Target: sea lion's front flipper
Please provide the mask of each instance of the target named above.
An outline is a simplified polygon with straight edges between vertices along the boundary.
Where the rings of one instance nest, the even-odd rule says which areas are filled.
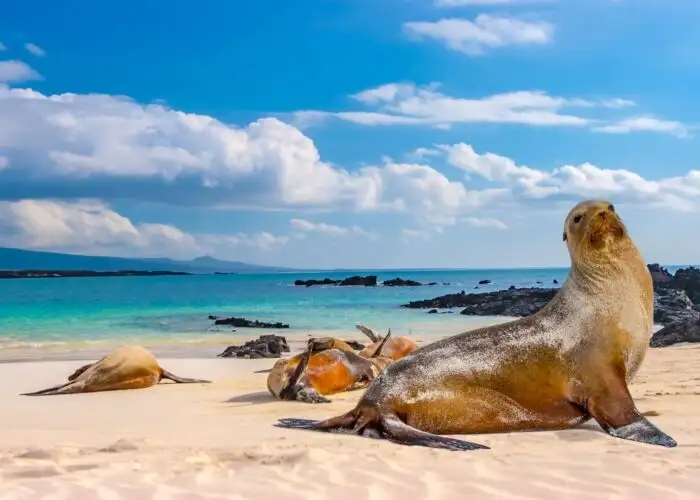
[[[168,379],[173,381],[177,383],[211,383],[211,381],[207,380],[187,378],[177,376],[163,369],[162,369],[161,379]]]
[[[388,340],[391,336],[391,331],[390,328],[387,334],[381,341],[377,346],[374,351],[370,358],[376,358],[380,356],[383,348]]]
[[[377,335],[375,331],[370,328],[364,325],[358,323],[357,325],[356,323],[356,328],[368,337],[371,341],[371,342],[375,343],[381,340],[381,336]]]
[[[655,426],[640,413],[635,406],[623,377],[616,376],[608,379],[607,387],[600,387],[593,393],[588,395],[586,408],[591,415],[599,424],[606,433],[614,437],[649,444],[671,447],[677,446],[676,441]]]
[[[302,355],[295,369],[286,386],[279,394],[279,398],[283,400],[296,400],[307,403],[330,403],[331,401],[320,394],[313,388],[301,382],[305,380],[303,376],[308,365],[311,356],[318,348],[316,339],[310,338],[308,342],[306,351]]]
[[[21,393],[20,395],[28,396],[51,395],[69,394],[78,393],[82,392],[83,386],[84,388],[84,383],[80,382],[71,381],[66,383],[62,384],[39,391],[28,393]]]

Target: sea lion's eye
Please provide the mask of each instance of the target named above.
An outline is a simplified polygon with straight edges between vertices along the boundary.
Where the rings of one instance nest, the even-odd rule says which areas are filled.
[[[613,204],[610,204],[608,207],[608,209],[609,211],[614,213],[615,212],[615,208]]]
[[[567,241],[567,235],[565,231],[563,234],[563,241]]]
[[[579,223],[582,218],[582,215],[578,215],[574,217],[573,222],[575,223]]]

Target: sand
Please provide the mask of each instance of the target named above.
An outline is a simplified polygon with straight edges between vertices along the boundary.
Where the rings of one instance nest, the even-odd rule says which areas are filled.
[[[406,446],[363,438],[273,428],[278,417],[325,418],[351,409],[361,392],[333,396],[331,404],[314,405],[274,401],[265,389],[266,374],[255,372],[269,368],[275,360],[203,359],[160,359],[162,366],[181,376],[214,379],[211,385],[177,385],[166,382],[150,389],[45,397],[22,397],[17,393],[45,388],[61,381],[84,361],[21,362],[0,364],[0,499],[166,498],[287,499],[492,499],[699,498],[700,480],[700,345],[652,349],[631,389],[640,410],[660,412],[650,419],[678,441],[678,448],[668,449],[607,437],[594,422],[574,430],[468,436],[470,440],[486,444],[492,449],[460,453]]]

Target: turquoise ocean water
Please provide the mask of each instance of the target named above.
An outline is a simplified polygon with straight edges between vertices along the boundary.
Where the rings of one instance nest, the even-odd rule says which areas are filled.
[[[484,323],[485,318],[462,316],[458,314],[429,314],[424,310],[411,310],[399,307],[402,303],[460,291],[481,292],[516,286],[552,286],[553,280],[564,282],[568,269],[546,269],[480,270],[395,270],[338,272],[138,277],[35,279],[0,280],[0,360],[24,359],[29,351],[34,352],[33,358],[60,352],[65,356],[86,347],[109,343],[137,342],[168,346],[168,354],[179,355],[188,346],[207,346],[206,356],[219,351],[222,345],[243,335],[256,335],[273,331],[241,329],[231,333],[231,327],[217,327],[206,317],[210,314],[289,323],[292,329],[280,331],[287,335],[319,331],[354,332],[355,323],[363,323],[383,331],[391,327],[394,333],[455,333]],[[379,281],[397,277],[424,282],[439,282],[436,286],[408,287],[383,287],[293,286],[294,280],[328,277],[335,279],[357,275],[377,274]],[[491,280],[492,284],[475,287],[483,279]]]

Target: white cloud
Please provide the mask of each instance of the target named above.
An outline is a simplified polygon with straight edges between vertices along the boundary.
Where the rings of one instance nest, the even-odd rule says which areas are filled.
[[[438,156],[442,153],[439,150],[430,148],[424,148],[420,147],[410,152],[405,156],[408,158],[416,161],[420,161],[430,157]]]
[[[372,237],[373,234],[363,229],[357,225],[354,225],[348,228],[326,223],[316,223],[304,219],[294,218],[290,220],[291,227],[303,233],[309,233],[313,232],[325,234],[333,236],[361,236]]]
[[[682,138],[691,137],[688,128],[680,122],[660,119],[649,116],[640,116],[638,117],[628,118],[612,124],[593,128],[594,131],[613,134],[624,134],[643,131],[650,132],[664,133],[676,136]]]
[[[403,243],[409,243],[414,240],[418,240],[427,241],[430,239],[430,232],[425,230],[411,229],[402,229],[401,234],[401,239]]]
[[[52,197],[66,199],[86,197],[145,200],[179,204],[268,209],[315,208],[364,211],[401,211],[419,214],[448,213],[460,214],[473,209],[494,195],[493,191],[470,191],[460,182],[449,181],[443,174],[426,165],[388,162],[364,167],[353,173],[323,161],[313,141],[296,128],[273,118],[260,119],[242,128],[225,124],[209,116],[180,112],[157,104],[141,105],[129,99],[97,94],[64,94],[47,96],[33,90],[0,86],[0,116],[7,117],[0,122],[0,144],[5,146],[10,165],[0,173],[0,199],[39,198],[50,192]]]
[[[420,86],[410,82],[394,82],[367,89],[350,96],[352,100],[374,109],[370,111],[315,112],[317,116],[314,123],[318,124],[327,118],[332,117],[358,124],[370,126],[407,125],[417,125],[446,128],[453,124],[466,123],[495,123],[548,126],[587,127],[599,132],[622,133],[646,130],[661,133],[671,133],[680,137],[687,132],[687,127],[680,122],[645,118],[637,118],[614,123],[590,116],[590,110],[620,110],[638,105],[634,101],[620,97],[593,99],[553,96],[541,90],[527,90],[508,92],[482,97],[453,97],[439,91],[440,84],[434,82]],[[418,149],[411,158],[420,159],[425,157]],[[573,110],[588,110],[588,117],[580,115]],[[431,153],[426,148],[423,153]]]
[[[548,43],[552,37],[553,28],[550,23],[543,21],[525,21],[514,18],[494,16],[486,14],[480,14],[473,20],[458,18],[446,18],[433,22],[424,21],[414,22],[407,22],[403,26],[407,34],[420,40],[431,39],[444,44],[447,48],[473,56],[484,54],[488,50],[513,45],[540,45]]]
[[[552,3],[557,0],[434,0],[434,4],[441,7],[479,6],[489,6],[512,5],[537,4],[540,3]]]
[[[25,43],[24,46],[27,51],[34,55],[38,57],[44,57],[46,54],[45,50],[33,43]]]
[[[508,227],[505,223],[498,219],[492,218],[486,218],[468,217],[464,219],[464,222],[472,226],[477,227],[489,228],[500,229],[508,229]]]
[[[42,79],[41,75],[23,62],[16,60],[9,60],[5,61],[0,61],[0,92],[2,92],[1,83],[15,83]]]
[[[461,143],[452,145],[439,147],[446,153],[448,163],[467,172],[508,187],[510,194],[514,198],[538,199],[564,197],[569,198],[594,197],[614,197],[622,201],[634,201],[646,204],[657,204],[679,210],[693,210],[697,208],[696,196],[700,193],[700,171],[695,170],[688,172],[685,176],[656,180],[648,180],[634,172],[621,169],[604,169],[588,163],[575,166],[565,165],[548,172],[516,164],[512,159],[492,153],[478,153],[468,144]]]
[[[206,254],[230,253],[231,247],[246,246],[261,250],[268,250],[287,243],[289,237],[273,235],[267,232],[252,234],[241,233],[230,235],[191,234],[171,225],[155,223],[136,223],[116,212],[102,202],[94,200],[82,200],[71,202],[51,200],[34,200],[26,199],[14,202],[0,202],[0,245],[24,248],[74,252],[95,255],[138,257],[166,257],[187,259]]]

